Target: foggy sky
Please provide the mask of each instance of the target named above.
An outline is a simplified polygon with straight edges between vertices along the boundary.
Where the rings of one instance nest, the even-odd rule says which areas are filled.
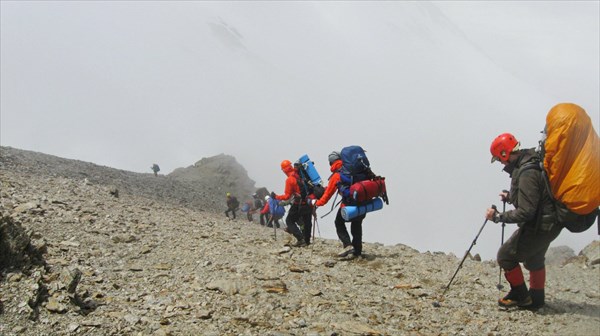
[[[1,1],[1,83],[0,144],[147,174],[152,163],[157,162],[165,175],[178,167],[190,166],[202,158],[224,153],[235,156],[257,183],[281,194],[285,177],[279,169],[280,160],[310,155],[324,180],[329,176],[327,153],[355,143],[366,148],[374,171],[387,178],[390,206],[369,215],[363,224],[365,241],[408,245],[422,251],[444,251],[463,256],[483,222],[485,209],[492,203],[502,206],[497,193],[511,185],[500,164],[490,165],[489,143],[500,133],[513,132],[525,148],[536,146],[549,108],[562,101],[580,104],[592,118],[598,132],[600,100],[600,7],[598,1],[466,2],[104,2],[31,2]],[[500,226],[489,222],[472,251],[492,260],[500,244]],[[553,245],[568,244],[577,252],[596,237],[595,228],[583,234],[562,233]],[[322,237],[336,239],[333,214],[318,221]],[[319,210],[320,216],[329,210],[329,204]],[[505,240],[514,228],[508,225]]]

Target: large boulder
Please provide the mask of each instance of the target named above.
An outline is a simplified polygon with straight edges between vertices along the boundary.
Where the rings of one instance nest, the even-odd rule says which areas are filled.
[[[545,257],[547,265],[562,265],[568,260],[576,256],[574,250],[567,246],[557,246],[549,248],[547,252]]]
[[[21,225],[11,217],[7,215],[0,217],[0,272],[13,269],[28,269],[30,265],[40,263],[42,259],[41,254],[31,243],[29,236]]]
[[[591,265],[595,265],[600,264],[600,240],[595,240],[585,247],[579,254],[580,256],[584,256],[586,259],[586,263],[591,266]]]

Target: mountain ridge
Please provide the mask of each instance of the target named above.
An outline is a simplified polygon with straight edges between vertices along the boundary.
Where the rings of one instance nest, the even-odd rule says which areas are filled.
[[[37,174],[42,173],[50,175],[78,179],[86,179],[91,182],[111,186],[123,192],[143,195],[147,197],[195,208],[213,211],[225,210],[225,193],[230,192],[237,194],[241,198],[250,196],[257,188],[254,187],[255,182],[249,178],[245,169],[236,160],[233,156],[222,154],[208,158],[203,158],[191,166],[179,168],[166,175],[160,174],[156,177],[149,173],[137,173],[78,160],[61,158],[53,155],[1,146],[2,164],[6,169],[11,165],[26,167],[26,171],[31,174]],[[139,187],[145,183],[149,188]]]

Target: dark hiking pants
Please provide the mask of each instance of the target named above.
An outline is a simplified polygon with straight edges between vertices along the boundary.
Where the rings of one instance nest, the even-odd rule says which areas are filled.
[[[269,222],[269,218],[267,214],[260,214],[260,224],[262,225],[266,225],[267,222]]]
[[[354,250],[353,254],[358,256],[362,254],[362,223],[367,214],[362,215],[355,218],[350,221],[350,231],[352,235],[352,240],[351,240],[346,227],[345,221],[341,214],[341,209],[338,210],[335,220],[335,224],[336,230],[338,237],[341,241],[345,247],[351,245],[353,246]]]
[[[227,216],[229,219],[229,213],[231,212],[234,220],[235,218],[236,220],[236,216],[235,209],[231,209],[231,208],[225,211],[226,218]]]
[[[289,233],[293,235],[296,239],[300,240],[304,240],[306,243],[310,243],[311,231],[311,223],[310,219],[312,214],[311,207],[307,205],[292,204],[286,218],[286,223]]]
[[[513,234],[500,248],[497,254],[497,261],[501,268],[507,271],[513,269],[518,266],[519,262],[523,262],[525,268],[531,271],[539,270],[545,267],[545,255],[551,242],[560,234],[562,227],[556,225],[550,230],[545,232],[540,230],[536,231],[527,227],[522,227],[517,230]]]

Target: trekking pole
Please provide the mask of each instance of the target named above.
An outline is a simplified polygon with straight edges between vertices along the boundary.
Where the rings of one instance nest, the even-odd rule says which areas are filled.
[[[478,238],[482,231],[488,221],[487,217],[480,229],[467,251],[466,251],[464,256],[454,274],[445,288],[443,292],[439,301],[443,301],[442,299],[446,293],[454,279],[457,274],[461,268],[466,258],[469,254],[472,248],[476,243]],[[433,305],[438,308],[440,305],[438,301],[434,301]],[[492,205],[491,207],[496,210],[496,206]]]
[[[496,286],[498,290],[501,290],[505,287],[501,284],[502,274],[502,269],[499,264],[499,275],[498,282],[497,286]],[[502,225],[501,246],[504,244],[504,239],[505,225],[506,225],[504,220],[502,223]],[[503,214],[506,210],[505,211],[506,206],[506,201],[503,196]],[[503,190],[503,192],[508,193],[508,191],[507,190]]]
[[[313,207],[312,212],[312,213],[311,217],[313,218],[312,223],[312,241],[314,242],[315,237],[316,221],[316,207]]]
[[[316,211],[316,206],[313,213],[314,222],[313,220],[313,241],[315,238],[315,232],[314,228],[316,227],[317,230],[319,235],[319,238],[321,238],[320,229],[318,223]]]

